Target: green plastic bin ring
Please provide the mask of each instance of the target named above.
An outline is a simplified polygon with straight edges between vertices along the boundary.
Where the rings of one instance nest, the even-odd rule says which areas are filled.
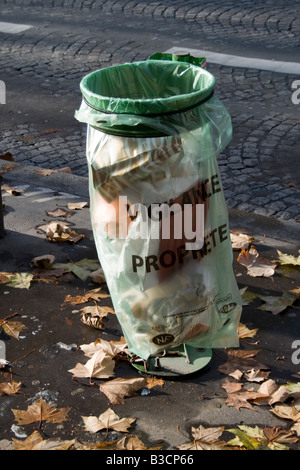
[[[179,59],[171,60],[164,60],[170,55],[157,53],[146,61],[128,63],[109,67],[95,71],[85,76],[80,83],[84,103],[89,108],[88,112],[94,114],[94,121],[88,123],[108,134],[147,137],[167,135],[161,128],[155,129],[150,123],[149,118],[162,122],[169,122],[180,123],[180,115],[200,106],[212,98],[214,91],[215,77],[201,66],[205,59],[193,59],[194,63],[189,63]],[[154,58],[157,56],[162,57],[162,60]]]

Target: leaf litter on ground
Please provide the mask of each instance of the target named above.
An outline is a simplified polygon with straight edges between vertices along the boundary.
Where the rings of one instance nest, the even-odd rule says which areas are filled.
[[[272,412],[283,419],[292,420],[294,423],[291,429],[291,442],[295,442],[295,434],[300,435],[300,420],[299,411],[294,407],[282,402],[292,398],[299,393],[299,384],[288,384],[284,386],[278,386],[275,382],[268,378],[269,372],[267,367],[254,359],[258,351],[235,352],[230,351],[228,360],[219,370],[223,373],[228,373],[231,378],[259,384],[258,390],[246,388],[244,383],[238,382],[230,382],[228,378],[223,386],[227,393],[227,406],[233,406],[238,409],[244,407],[253,409],[253,405],[270,405]],[[120,378],[106,381],[99,386],[100,391],[104,393],[112,404],[123,404],[125,397],[134,395],[144,387],[150,388],[158,385],[163,386],[163,381],[151,378],[143,379],[134,377],[126,378]],[[87,377],[92,377],[94,372],[97,368],[104,367],[100,376],[101,380],[108,379],[113,376],[103,377],[105,359],[111,364],[119,359],[126,357],[126,344],[123,337],[118,348],[111,342],[100,340],[80,347],[94,362],[88,372]],[[248,449],[265,447],[271,450],[281,450],[277,436],[284,436],[285,430],[277,430],[275,427],[252,431],[244,428],[242,432],[255,435],[248,447],[247,440],[240,439],[226,444]],[[201,425],[197,428],[193,428],[192,433],[194,440],[182,449],[201,450],[208,448],[223,449],[227,442],[219,441],[222,433],[217,437],[218,433],[209,431],[215,438],[204,437],[204,432]],[[64,304],[75,305],[91,301],[97,302],[103,298],[111,297],[99,288],[79,296],[66,296]],[[113,443],[99,443],[99,449],[110,447],[124,449],[137,448],[146,449],[146,447],[137,437],[133,436]],[[96,317],[100,314],[115,313],[112,311],[108,312],[104,307],[95,305],[89,308],[84,307],[80,312]],[[257,329],[249,330],[245,325],[239,324],[239,339],[256,336]],[[3,384],[2,393],[18,390],[19,384],[11,381]],[[54,447],[56,441],[50,439],[42,441],[37,437],[36,450],[45,446]],[[245,304],[251,302],[254,298],[259,297],[264,300],[259,294],[248,292],[244,289],[243,295]],[[62,447],[76,446],[74,441],[62,441],[56,444]],[[102,357],[99,365],[95,359],[96,354]],[[42,415],[36,412],[35,420],[40,421]],[[83,448],[85,444],[77,443],[77,449]],[[28,411],[30,415],[34,413],[28,407]],[[298,299],[298,291],[293,294]],[[128,418],[134,422],[136,418]],[[4,274],[4,281],[8,282]],[[102,348],[97,346],[102,343]],[[294,395],[289,392],[294,390]],[[48,414],[43,412],[43,417]],[[253,439],[257,441],[253,444]]]
[[[239,254],[237,258],[238,263],[242,265],[247,268],[247,274],[253,277],[269,277],[273,275],[277,266],[276,262],[267,259],[260,256],[254,245],[252,245],[249,250],[243,249]]]

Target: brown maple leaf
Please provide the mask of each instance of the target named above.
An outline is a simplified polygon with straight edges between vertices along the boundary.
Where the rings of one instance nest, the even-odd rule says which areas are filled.
[[[13,395],[17,393],[20,389],[22,385],[21,382],[17,382],[14,381],[10,382],[4,382],[0,383],[0,396],[3,394],[9,395]]]
[[[247,268],[247,274],[253,277],[261,277],[259,276],[269,277],[273,275],[277,266],[276,262],[266,259],[261,257],[254,246],[251,246],[250,250],[242,250],[239,255],[237,259],[239,263]]]
[[[45,421],[55,423],[61,423],[67,419],[67,415],[71,408],[64,408],[58,409],[48,404],[43,398],[39,398],[36,402],[29,406],[26,411],[22,410],[12,409],[18,424],[21,425],[31,424],[32,423]]]
[[[79,304],[84,303],[91,301],[98,301],[101,299],[110,297],[111,296],[100,289],[102,288],[98,288],[88,292],[83,295],[79,295],[75,296],[68,295],[65,297],[63,306],[66,304],[70,304],[74,306]]]
[[[197,428],[192,426],[191,431],[194,441],[177,446],[178,449],[183,450],[224,450],[226,445],[226,441],[218,441],[219,438],[222,434],[225,428],[223,427],[209,427],[205,428],[205,427],[201,425]]]
[[[75,439],[71,440],[67,440],[63,441],[58,438],[52,438],[44,440],[36,429],[33,433],[24,440],[13,439],[14,445],[14,450],[68,450],[76,443]]]
[[[85,417],[87,416],[82,416],[85,426],[85,430],[89,432],[95,433],[103,429],[112,429],[118,432],[128,432],[128,430],[131,425],[135,420],[135,418],[120,418],[112,409],[108,408],[108,409],[98,417],[94,416]]]
[[[102,350],[97,350],[91,357],[84,365],[80,363],[76,364],[75,368],[69,370],[70,374],[72,372],[74,377],[89,378],[97,378],[102,379],[112,377],[114,374],[115,362],[113,358],[107,354]]]
[[[116,378],[100,385],[100,390],[105,394],[112,404],[124,404],[124,397],[132,396],[139,390],[147,385],[147,380],[143,378]]]
[[[254,411],[255,411],[253,407],[250,402],[251,400],[255,400],[259,398],[263,398],[266,396],[265,395],[259,392],[257,392],[252,389],[248,390],[241,390],[237,392],[233,393],[229,393],[226,401],[226,405],[230,407],[233,407],[239,410],[241,408],[248,408]]]

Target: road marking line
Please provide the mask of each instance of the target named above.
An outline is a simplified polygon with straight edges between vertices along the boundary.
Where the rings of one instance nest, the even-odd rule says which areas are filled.
[[[173,47],[164,52],[166,53],[181,54],[189,53],[193,56],[200,57],[206,57],[208,63],[220,64],[226,66],[265,70],[281,73],[300,74],[300,63],[271,60],[238,56],[201,50],[197,49],[177,47]]]
[[[0,33],[5,33],[16,34],[24,31],[32,27],[31,25],[18,24],[5,22],[0,22]]]

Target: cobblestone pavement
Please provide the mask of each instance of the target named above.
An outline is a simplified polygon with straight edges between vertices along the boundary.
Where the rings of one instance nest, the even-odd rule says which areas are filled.
[[[296,10],[300,0],[252,1],[162,1],[150,2],[115,0],[2,0],[1,21],[27,24],[33,27],[17,34],[0,33],[0,79],[6,83],[6,104],[0,108],[0,155],[9,151],[17,162],[48,168],[70,166],[75,174],[87,176],[85,156],[85,128],[73,118],[81,100],[79,85],[81,78],[92,70],[121,63],[143,60],[153,53],[174,47],[195,48],[243,56],[294,62],[300,55],[300,18]],[[229,207],[294,221],[300,220],[300,171],[299,162],[300,106],[292,102],[293,82],[300,79],[297,75],[279,73],[252,68],[230,67],[209,63],[207,69],[216,76],[216,93],[229,110],[233,123],[233,139],[229,146],[218,158],[226,199]]]

